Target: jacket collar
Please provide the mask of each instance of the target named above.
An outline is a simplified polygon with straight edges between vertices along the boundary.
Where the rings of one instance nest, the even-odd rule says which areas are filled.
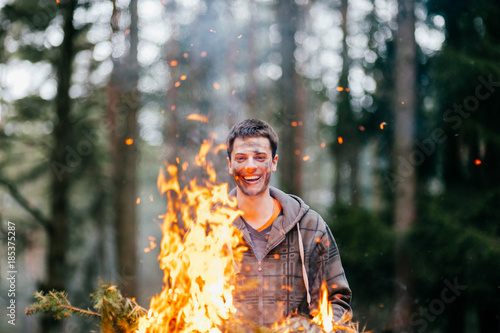
[[[287,233],[298,223],[305,213],[309,210],[309,206],[300,198],[294,195],[288,194],[274,187],[270,186],[270,194],[281,204],[283,211],[283,218],[277,218],[275,227],[283,236]],[[242,219],[238,216],[233,223],[237,228],[245,233],[246,226]],[[233,197],[236,196],[236,187],[228,194]],[[269,244],[273,243],[273,232],[270,236]]]

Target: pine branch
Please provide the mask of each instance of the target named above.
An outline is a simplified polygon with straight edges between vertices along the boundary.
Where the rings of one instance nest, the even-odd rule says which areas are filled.
[[[32,305],[26,310],[26,314],[29,315],[35,314],[41,312],[45,313],[50,312],[54,313],[55,318],[60,319],[71,316],[73,314],[77,314],[81,316],[89,317],[92,316],[101,317],[101,314],[88,310],[86,310],[72,306],[68,300],[66,292],[50,291],[47,295],[43,292],[36,292],[34,297],[38,301]]]

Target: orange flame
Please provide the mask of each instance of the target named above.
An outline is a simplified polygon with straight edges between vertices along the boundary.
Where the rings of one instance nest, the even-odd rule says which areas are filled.
[[[207,154],[212,151],[212,143],[205,141],[195,159],[194,165],[201,167],[209,176],[209,180],[204,180],[200,186],[196,179],[191,180],[182,190],[178,180],[178,166],[170,164],[166,165],[166,173],[161,169],[158,179],[158,186],[161,193],[167,196],[167,208],[162,225],[163,235],[160,246],[159,264],[164,272],[164,288],[160,294],[152,298],[148,314],[139,319],[138,332],[146,333],[179,332],[220,332],[219,328],[236,310],[232,302],[232,293],[234,286],[231,282],[235,274],[235,265],[240,261],[246,248],[242,246],[241,233],[232,225],[232,221],[243,212],[236,209],[236,198],[228,198],[228,184],[215,185],[216,176],[212,163],[207,160]]]
[[[332,307],[328,301],[328,293],[327,286],[324,280],[321,287],[319,303],[319,310],[312,320],[315,323],[324,328],[327,332],[331,332],[333,329],[333,324],[334,320]]]

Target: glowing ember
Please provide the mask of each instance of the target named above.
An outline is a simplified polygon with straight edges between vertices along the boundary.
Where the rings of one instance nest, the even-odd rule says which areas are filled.
[[[215,185],[216,175],[211,163],[207,161],[206,156],[211,149],[211,144],[205,141],[195,159],[195,165],[202,167],[209,176],[209,180],[204,180],[201,187],[194,178],[183,190],[178,181],[178,169],[176,165],[166,165],[167,176],[161,169],[158,179],[159,191],[167,197],[167,208],[162,225],[163,235],[161,242],[159,260],[164,273],[164,290],[152,299],[148,314],[140,318],[138,332],[158,333],[165,332],[206,332],[213,333],[220,332],[219,328],[236,310],[232,303],[232,292],[234,285],[230,282],[235,275],[235,264],[241,260],[245,247],[241,246],[241,233],[232,226],[232,221],[243,212],[236,210],[236,200],[228,198],[228,184]]]
[[[479,159],[475,159],[474,163],[476,164],[474,165],[481,165],[482,163],[483,162]]]
[[[214,89],[219,90],[220,88],[220,84],[216,82],[214,83],[213,84]]]
[[[386,122],[382,122],[380,125],[380,129],[383,130],[385,125],[388,124]]]
[[[311,158],[309,157],[311,156],[307,155],[303,157],[303,161],[307,161]]]
[[[342,91],[345,89],[342,87],[337,87],[337,91],[341,92]]]
[[[338,138],[338,142],[339,144],[343,144],[343,139],[340,135]]]
[[[208,121],[208,116],[200,115],[201,114],[197,114],[193,113],[195,114],[191,114],[186,117],[187,120],[193,120],[202,122],[207,123]]]
[[[174,67],[178,65],[178,62],[176,60],[172,60],[170,63],[170,66]]]
[[[187,76],[185,75],[181,75],[180,78],[182,80],[186,80],[187,78]]]
[[[134,142],[135,141],[131,138],[129,138],[125,140],[125,144],[128,145],[132,145]]]

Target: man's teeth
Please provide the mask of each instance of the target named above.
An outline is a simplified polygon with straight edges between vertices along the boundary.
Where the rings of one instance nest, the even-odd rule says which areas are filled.
[[[253,180],[256,180],[260,178],[259,176],[247,176],[249,177],[244,177],[245,180],[251,180],[249,181]]]

